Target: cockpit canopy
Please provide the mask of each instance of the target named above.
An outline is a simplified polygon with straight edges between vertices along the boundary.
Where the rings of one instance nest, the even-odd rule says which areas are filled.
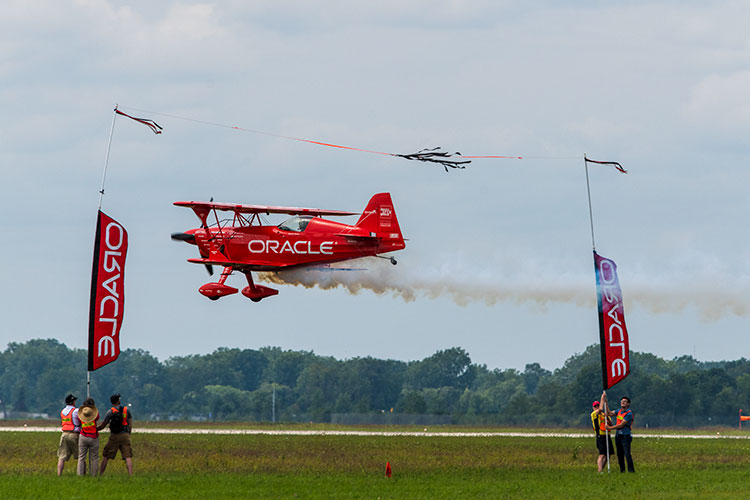
[[[295,232],[303,232],[313,217],[311,216],[293,216],[288,219],[277,226],[279,230]]]

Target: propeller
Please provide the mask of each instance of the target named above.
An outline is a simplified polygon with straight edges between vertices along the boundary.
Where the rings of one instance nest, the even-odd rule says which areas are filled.
[[[171,234],[171,239],[175,241],[182,241],[190,243],[195,243],[195,236],[196,235],[187,233],[181,232],[176,232]]]
[[[195,234],[188,233],[182,232],[176,232],[171,234],[171,239],[175,241],[181,241],[193,244],[196,244],[196,239]],[[210,264],[204,264],[204,266],[210,276],[213,276],[213,266]],[[202,229],[209,231],[204,219]],[[200,255],[204,258],[208,257],[205,255]],[[213,202],[213,197],[211,197],[210,202]]]
[[[187,233],[181,232],[176,232],[171,234],[171,239],[174,241],[181,241],[193,244],[197,243],[196,242],[196,238],[194,234]],[[213,276],[213,266],[210,264],[204,264],[209,276]],[[203,259],[207,256],[202,255]]]

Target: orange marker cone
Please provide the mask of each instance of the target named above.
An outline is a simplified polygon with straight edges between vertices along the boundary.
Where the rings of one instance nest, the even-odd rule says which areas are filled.
[[[385,476],[389,478],[392,476],[392,472],[390,462],[388,462],[386,463]]]

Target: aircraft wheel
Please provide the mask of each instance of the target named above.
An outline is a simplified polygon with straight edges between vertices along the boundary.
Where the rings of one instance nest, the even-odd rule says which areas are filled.
[[[390,260],[391,264],[393,265],[397,265],[397,260],[395,258],[391,257]]]
[[[261,298],[251,298],[250,300],[256,303],[259,302],[260,302]]]
[[[214,296],[216,297],[209,297],[208,296],[209,300],[215,301],[219,299],[220,297],[218,296]]]

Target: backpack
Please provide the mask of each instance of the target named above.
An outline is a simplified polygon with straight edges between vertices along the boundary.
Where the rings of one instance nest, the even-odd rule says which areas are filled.
[[[124,409],[122,405],[117,408],[112,407],[112,416],[109,423],[111,433],[120,433],[124,431],[127,421],[124,421]]]

